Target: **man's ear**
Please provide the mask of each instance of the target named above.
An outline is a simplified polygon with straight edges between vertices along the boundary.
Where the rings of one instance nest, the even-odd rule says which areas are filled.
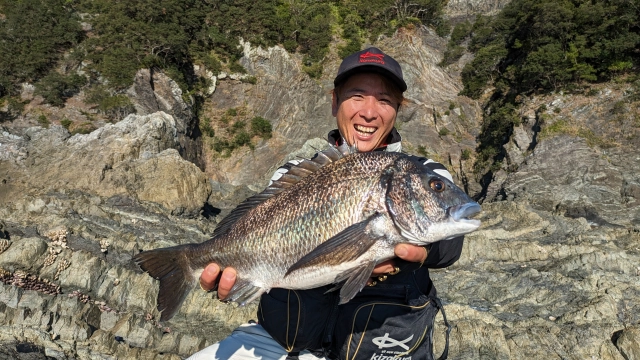
[[[336,90],[332,91],[332,116],[334,116],[334,118],[337,114],[338,108],[338,100],[335,91]]]

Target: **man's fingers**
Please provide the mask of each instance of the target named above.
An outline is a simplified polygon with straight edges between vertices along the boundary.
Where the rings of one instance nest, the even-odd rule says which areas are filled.
[[[427,251],[425,247],[407,244],[400,244],[395,247],[395,254],[400,258],[407,261],[412,262],[417,262],[421,263],[425,261],[427,257]]]
[[[223,272],[218,285],[218,298],[222,300],[226,298],[229,292],[234,285],[236,280],[237,275],[235,269],[230,267],[226,267]]]
[[[206,291],[210,291],[214,289],[220,272],[220,267],[216,264],[213,263],[206,266],[203,272],[200,277],[200,287]]]
[[[386,274],[395,270],[393,260],[387,260],[377,265],[374,269],[371,276],[375,277]]]

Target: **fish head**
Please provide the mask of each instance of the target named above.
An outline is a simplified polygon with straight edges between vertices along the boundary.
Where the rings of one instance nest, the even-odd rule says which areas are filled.
[[[469,218],[481,211],[480,205],[469,197],[466,193],[447,178],[438,174],[418,161],[407,158],[399,160],[387,173],[387,177],[383,181],[386,186],[386,206],[395,225],[401,234],[408,242],[421,245],[454,238],[476,230],[480,225],[480,221]]]

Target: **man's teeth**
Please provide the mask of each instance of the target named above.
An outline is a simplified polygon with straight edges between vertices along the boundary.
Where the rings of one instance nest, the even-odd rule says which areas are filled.
[[[376,129],[375,127],[367,127],[359,125],[356,125],[354,126],[357,131],[369,134],[373,133],[377,130]]]

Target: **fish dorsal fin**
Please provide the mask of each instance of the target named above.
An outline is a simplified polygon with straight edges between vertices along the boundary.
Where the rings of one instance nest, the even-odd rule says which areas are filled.
[[[260,193],[250,197],[241,203],[224,218],[220,222],[214,231],[213,237],[226,233],[238,220],[251,210],[263,202],[269,199],[295,184],[305,177],[316,172],[321,168],[340,159],[349,154],[355,152],[355,149],[345,145],[338,146],[340,147],[332,146],[319,152],[311,159],[304,159],[299,164],[287,163],[293,166],[279,178],[275,180],[264,190]]]

